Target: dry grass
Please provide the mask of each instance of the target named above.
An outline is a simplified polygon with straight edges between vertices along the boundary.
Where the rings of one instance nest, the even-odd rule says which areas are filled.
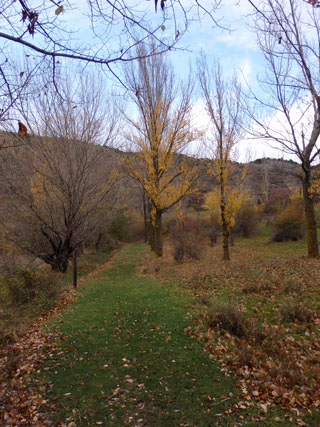
[[[239,337],[243,337],[248,336],[250,330],[250,326],[248,317],[244,315],[236,305],[230,303],[212,302],[211,303],[208,308],[207,316],[206,321],[206,325],[210,328],[219,328],[228,332],[233,335]]]
[[[284,322],[293,322],[310,323],[314,315],[313,311],[308,308],[305,304],[297,302],[293,300],[285,303],[280,307],[280,314]]]

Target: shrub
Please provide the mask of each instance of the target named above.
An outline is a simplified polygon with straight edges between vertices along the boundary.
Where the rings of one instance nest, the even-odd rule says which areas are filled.
[[[111,223],[110,228],[109,226],[108,232],[113,239],[117,240],[122,241],[128,238],[130,233],[129,226],[126,218],[123,212],[122,211],[118,211]]]
[[[286,204],[289,202],[289,198],[290,192],[287,190],[283,189],[271,195],[265,203],[264,205],[264,209],[263,213],[266,215],[273,215],[285,208]]]
[[[212,302],[209,306],[207,314],[207,326],[213,328],[217,327],[228,332],[233,335],[239,337],[243,337],[247,336],[248,324],[248,320],[246,316],[233,304],[228,303],[224,303]]]
[[[248,283],[242,288],[242,292],[245,294],[257,293],[264,292],[268,292],[272,290],[272,285],[270,282],[266,281],[258,282],[252,282]]]
[[[212,289],[212,285],[214,282],[214,280],[212,276],[204,272],[197,271],[190,275],[188,282],[187,280],[186,285],[186,286],[199,292],[199,290],[206,291]]]
[[[237,215],[235,222],[234,232],[240,234],[244,237],[249,237],[255,233],[259,222],[258,215],[258,210],[257,206],[249,202],[250,203],[243,204],[240,209]]]
[[[3,280],[4,285],[7,287],[9,295],[10,302],[17,305],[26,303],[34,299],[35,295],[34,277],[34,273],[28,270],[18,270],[4,275]]]
[[[297,202],[288,204],[283,210],[276,215],[274,225],[274,232],[271,240],[278,242],[289,241],[295,241],[304,237],[305,231],[305,226],[303,208],[302,204]]]
[[[25,304],[37,299],[41,302],[47,299],[51,299],[55,297],[58,291],[58,288],[56,284],[56,279],[57,275],[52,272],[39,270],[20,269],[4,275],[2,278],[3,285],[7,288],[9,301],[13,305],[20,305]]]
[[[181,217],[176,220],[175,224],[171,228],[171,240],[173,245],[174,251],[174,258],[177,262],[181,262],[187,257],[194,259],[198,259],[200,258],[204,248],[204,221],[198,221],[185,217]]]
[[[136,242],[139,241],[144,240],[145,236],[145,227],[143,222],[141,221],[130,221],[130,236],[129,240],[132,242]]]
[[[223,229],[222,228],[220,221],[220,211],[218,214],[212,213],[211,212],[210,218],[210,222],[209,222],[211,231],[212,230],[216,230],[214,231],[219,232]]]
[[[251,319],[234,304],[226,303],[212,302],[209,305],[207,313],[207,326],[211,328],[218,328],[226,331],[235,336],[252,340],[256,342],[263,342],[267,335],[267,331],[258,319]]]
[[[302,288],[302,284],[294,280],[289,280],[286,282],[282,285],[282,292],[286,295],[291,295],[297,293],[301,293]]]
[[[289,301],[281,306],[279,310],[280,312],[281,317],[284,322],[296,322],[307,323],[311,321],[314,313],[303,304],[295,301]]]
[[[177,217],[174,213],[168,214],[167,212],[164,216],[162,224],[162,231],[164,236],[167,236],[171,234],[176,225],[177,221]]]
[[[217,243],[217,232],[215,230],[211,230],[208,234],[208,236],[210,240],[210,245],[213,246]]]

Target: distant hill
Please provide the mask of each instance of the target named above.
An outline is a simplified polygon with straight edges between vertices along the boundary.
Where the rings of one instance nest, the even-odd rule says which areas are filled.
[[[245,171],[244,187],[248,189],[255,203],[262,203],[275,196],[298,189],[302,189],[300,175],[300,165],[290,160],[288,161],[280,159],[262,158],[246,164],[234,162],[232,168],[230,177],[230,181],[236,183],[240,181]],[[217,179],[206,171],[205,163],[208,161],[202,158],[199,162],[199,166],[205,170],[202,176],[197,194],[188,197],[187,205],[197,207],[201,206],[205,193],[210,192],[217,184]]]
[[[301,187],[300,170],[299,164],[291,160],[264,158],[260,158],[246,164],[234,162],[230,178],[232,184],[240,181],[245,169],[245,186],[250,192],[255,202],[258,203],[264,202],[275,195],[284,194],[284,192],[293,190]],[[193,163],[199,166],[203,171],[198,190],[194,195],[188,196],[184,202],[187,206],[201,207],[205,193],[211,191],[217,184],[216,178],[207,172],[207,166],[208,160],[193,158]],[[0,132],[0,149],[12,145],[24,143],[24,141],[17,138],[14,133]],[[126,152],[115,148],[103,147],[102,151],[105,153],[111,152],[116,155],[115,158],[122,158],[134,155],[134,152]],[[177,161],[181,160],[182,154],[176,155]],[[2,152],[2,157],[5,157],[5,148]]]

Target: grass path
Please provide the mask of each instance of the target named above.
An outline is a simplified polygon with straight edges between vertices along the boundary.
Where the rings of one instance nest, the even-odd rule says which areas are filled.
[[[198,426],[229,425],[230,419],[225,418],[224,412],[232,403],[238,392],[232,380],[224,376],[215,362],[209,359],[201,344],[184,333],[184,329],[190,325],[186,307],[191,301],[190,296],[181,289],[137,276],[134,265],[143,255],[144,245],[129,245],[121,250],[114,259],[110,269],[83,284],[80,290],[82,295],[63,316],[52,319],[48,326],[58,330],[60,338],[55,352],[48,354],[45,362],[35,378],[39,385],[46,385],[50,391],[46,394],[47,410],[55,412],[52,418],[58,424],[85,426],[93,425],[116,426],[128,425],[137,426]]]

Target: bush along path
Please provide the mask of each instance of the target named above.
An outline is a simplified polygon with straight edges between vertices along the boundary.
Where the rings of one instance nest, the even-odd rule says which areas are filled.
[[[231,418],[226,415],[237,396],[238,391],[231,378],[226,377],[215,362],[209,358],[198,341],[189,337],[184,331],[191,324],[187,306],[193,301],[185,291],[173,286],[137,276],[135,272],[135,264],[143,255],[145,248],[141,245],[129,245],[121,250],[114,259],[111,268],[88,280],[80,289],[81,296],[63,315],[54,317],[47,325],[48,332],[59,338],[45,350],[46,357],[34,375],[32,388],[42,415],[43,425],[87,426],[91,425],[118,426],[126,425],[139,426],[196,426],[229,425]]]

